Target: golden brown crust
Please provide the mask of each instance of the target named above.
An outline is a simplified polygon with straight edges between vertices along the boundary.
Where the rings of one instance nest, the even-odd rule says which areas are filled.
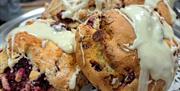
[[[28,49],[30,46],[34,46],[39,47],[41,46],[41,40],[37,38],[34,36],[30,35],[26,32],[22,32],[17,34],[15,34],[17,35],[9,39],[9,50],[10,52],[13,48],[14,52],[25,53]]]
[[[95,86],[99,88],[104,88],[100,90],[107,91],[109,91],[113,89],[109,86],[107,85],[109,84],[104,82],[104,78],[110,74],[104,75],[102,74],[106,74],[106,71],[104,71],[101,69],[100,68],[101,72],[97,72],[94,67],[93,69],[92,66],[94,64],[90,64],[96,61],[100,61],[96,59],[99,59],[97,55],[99,50],[98,49],[96,46],[97,46],[97,44],[93,42],[91,38],[86,38],[87,40],[82,43],[83,50],[81,50],[81,43],[78,43],[83,41],[81,37],[80,39],[80,36],[77,31],[77,35],[76,37],[78,44],[77,42],[77,47],[76,51],[77,49],[76,56],[78,61],[77,61],[81,68],[84,74],[91,83]],[[88,36],[91,37],[93,31],[94,32],[95,30],[88,26],[84,25],[80,25],[79,28],[79,32],[80,32],[84,35],[88,37]],[[80,51],[82,51],[86,54],[82,55],[84,54]],[[83,61],[83,56],[86,59],[84,60]],[[101,60],[101,61],[105,62],[102,60]],[[104,65],[104,63],[101,64]],[[92,47],[90,48],[87,47]],[[83,31],[80,31],[81,30]],[[87,42],[89,43],[86,43]]]
[[[148,91],[164,91],[163,87],[165,86],[165,81],[159,80],[157,82],[156,80],[156,84],[153,80],[149,85]]]
[[[55,44],[51,42],[47,42],[45,47],[44,48],[40,47],[32,46],[30,47],[27,53],[28,55],[36,66],[39,67],[39,68],[41,72],[45,72],[47,68],[48,69],[53,68],[55,65],[56,61],[60,58],[62,54],[62,50],[58,48]]]
[[[9,52],[10,50],[10,53],[13,48],[13,52],[25,54],[27,54],[31,59],[36,66],[39,67],[41,72],[44,72],[46,68],[48,69],[56,65],[55,64],[55,63],[60,57],[62,53],[62,50],[58,48],[55,44],[51,42],[47,42],[46,45],[47,46],[42,47],[42,40],[38,38],[34,37],[36,36],[31,35],[26,32],[21,32],[15,35],[14,39],[11,38],[9,41],[9,46],[10,44]],[[13,41],[11,40],[15,40]],[[12,44],[13,43],[15,44]],[[14,46],[11,46],[12,45]]]
[[[157,10],[157,11],[163,18],[164,16],[165,21],[169,24],[172,25],[173,24],[172,17],[169,10],[167,5],[162,1],[161,1],[157,4],[157,8],[156,6]]]
[[[145,0],[123,0],[124,5],[126,6],[126,5],[139,4],[144,4]]]

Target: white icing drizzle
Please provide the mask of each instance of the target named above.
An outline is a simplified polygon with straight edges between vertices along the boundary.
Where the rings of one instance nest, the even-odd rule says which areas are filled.
[[[99,10],[103,9],[102,8],[103,1],[104,2],[106,1],[104,0],[95,0],[96,9]]]
[[[76,70],[73,74],[70,80],[69,81],[69,87],[70,89],[74,89],[76,85],[76,80],[78,75],[80,71],[80,69],[76,67]]]
[[[90,0],[62,0],[63,3],[66,9],[66,11],[62,13],[62,18],[72,18],[74,16],[75,12],[76,12],[81,9],[87,6],[87,5],[89,1]]]
[[[162,0],[145,0],[144,6],[145,5],[147,5],[154,8],[158,5],[157,4]]]
[[[171,50],[163,40],[165,38],[172,40],[174,39],[174,35],[172,31],[172,29],[165,21],[161,20],[157,12],[151,12],[153,11],[149,8],[145,6],[141,5],[132,5],[121,9],[121,13],[122,12],[129,17],[128,21],[133,20],[129,23],[131,23],[134,29],[136,36],[136,38],[133,44],[128,48],[133,49],[137,49],[138,53],[138,57],[140,58],[140,62],[141,70],[139,80],[139,84],[138,91],[147,91],[148,86],[149,74],[154,80],[158,80],[161,79],[167,82],[166,83],[165,91],[169,88],[173,80],[174,74],[174,70],[175,64],[172,56],[172,52]],[[161,24],[161,21],[163,21],[163,24]]]
[[[10,45],[8,45],[10,47],[11,50],[10,50],[10,53],[7,54],[9,55],[10,58],[8,59],[8,66],[11,68],[15,65],[15,63],[17,63],[18,62],[18,60],[15,60],[15,58],[14,58],[16,56],[14,55],[14,38],[16,37],[14,35],[11,36],[11,44]],[[8,50],[8,49],[7,49]],[[8,52],[9,52],[9,51]]]
[[[84,64],[85,66],[85,58],[84,51],[82,46],[82,42],[80,42],[80,48],[82,55],[83,66]],[[82,38],[85,36],[79,32],[81,31],[80,28],[78,32],[81,39]]]
[[[28,25],[21,27],[19,27],[11,31],[8,35],[6,39],[7,40],[12,36],[13,36],[20,32],[24,32],[24,31],[35,36],[39,38],[44,39],[50,40],[56,43],[61,49],[67,53],[73,53],[74,51],[75,35],[73,32],[69,31],[63,31],[57,32],[51,27],[44,23],[36,22],[30,25]],[[13,42],[12,44],[14,44]]]
[[[41,44],[43,49],[44,48],[46,47],[46,42],[47,44],[48,40],[42,40],[42,44]]]
[[[15,36],[14,34],[11,38],[11,50],[10,54],[11,56],[9,57],[13,58],[14,46],[14,40]]]

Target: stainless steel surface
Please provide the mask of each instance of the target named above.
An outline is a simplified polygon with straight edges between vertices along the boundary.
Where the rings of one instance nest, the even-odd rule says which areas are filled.
[[[37,8],[39,9],[36,9],[26,13],[19,17],[6,23],[1,26],[0,27],[0,43],[1,45],[4,39],[2,38],[6,38],[4,36],[8,34],[12,29],[18,26],[20,25],[18,24],[20,24],[24,21],[31,18],[40,16],[44,11],[46,9],[42,8]]]

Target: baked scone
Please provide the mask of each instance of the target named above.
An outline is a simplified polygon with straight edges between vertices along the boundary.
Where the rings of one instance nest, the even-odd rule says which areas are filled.
[[[0,52],[0,73],[0,82],[1,80],[0,88],[1,88],[6,91],[71,91],[69,90],[79,91],[79,90],[87,81],[85,77],[81,74],[80,76],[80,70],[76,63],[76,61],[73,53],[68,53],[59,47],[57,43],[51,40],[43,39],[39,38],[39,36],[29,33],[28,29],[27,27],[27,31],[20,31],[16,33],[8,39],[8,46]],[[33,22],[32,26],[28,25],[26,26],[30,26],[33,31]],[[38,31],[42,31],[44,30],[40,30]],[[82,79],[77,79],[80,78]]]
[[[140,30],[135,30],[135,25],[131,23],[133,20],[130,15],[137,15],[136,11],[135,10],[132,14],[126,15],[129,14],[118,10],[110,10],[102,13],[104,14],[100,17],[99,17],[101,21],[100,25],[100,29],[98,29],[91,25],[93,25],[94,24],[95,20],[90,25],[87,21],[86,24],[82,24],[78,27],[78,31],[76,34],[77,49],[76,50],[76,57],[80,66],[84,74],[87,78],[94,86],[103,91],[138,91],[138,82],[140,74],[140,61],[138,54],[136,50],[131,50],[131,48],[126,48],[126,44],[131,45],[133,45],[135,40],[136,40],[137,36],[139,37],[135,31],[139,31]],[[154,81],[153,77],[148,79],[149,80],[148,91],[164,91],[165,86],[169,83],[162,80]],[[129,7],[143,7],[146,12],[146,8],[143,6],[138,6],[134,5],[136,6],[126,6]],[[172,30],[162,30],[164,31],[168,31],[171,35]],[[170,43],[169,46],[170,48],[173,44],[177,44],[175,43]],[[169,44],[169,37],[168,36],[167,40]],[[163,19],[162,22],[166,22]],[[167,45],[166,43],[162,45]],[[147,11],[149,12],[148,9],[147,7]],[[88,19],[91,20],[91,17]],[[144,89],[144,91],[146,91],[146,89]],[[131,9],[126,9],[129,10]]]
[[[131,26],[129,26],[128,22],[121,16],[115,13],[118,13],[116,12],[111,12],[104,14],[107,15],[108,19],[112,19],[105,23],[109,25],[113,28],[111,30],[107,29],[107,32],[102,29],[103,30],[96,30],[91,27],[92,26],[81,24],[78,28],[79,31],[76,34],[77,43],[76,56],[77,60],[81,60],[79,61],[78,62],[83,72],[89,81],[95,86],[99,89],[103,91],[120,91],[118,90],[126,91],[132,91],[136,89],[137,87],[137,79],[139,75],[139,63],[137,57],[136,52],[132,52],[128,53],[124,51],[123,50],[123,46],[121,43],[133,42],[133,40],[135,37],[135,35],[133,31]],[[124,27],[118,27],[120,22],[118,21],[121,21]],[[113,17],[108,14],[115,15],[114,17]],[[119,44],[117,46],[117,39]],[[106,36],[107,34],[105,33],[110,33]],[[106,37],[105,39],[103,38]],[[122,40],[120,39],[123,38]]]
[[[176,49],[180,42],[178,40],[174,35],[171,27],[175,18],[173,11],[165,0],[139,0],[51,0],[53,1],[45,6],[45,11],[39,19],[29,21],[23,26],[15,29],[11,31],[6,39],[7,43],[4,49],[0,50],[0,90],[7,91],[90,91],[93,89],[103,91],[166,91],[170,86],[174,76],[175,69],[175,61]]]

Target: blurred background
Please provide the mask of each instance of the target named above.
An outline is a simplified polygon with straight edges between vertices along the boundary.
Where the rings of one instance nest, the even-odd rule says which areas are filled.
[[[1,25],[6,22],[19,16],[29,11],[37,8],[42,7],[44,6],[46,2],[50,2],[52,0],[0,0],[0,25]]]

